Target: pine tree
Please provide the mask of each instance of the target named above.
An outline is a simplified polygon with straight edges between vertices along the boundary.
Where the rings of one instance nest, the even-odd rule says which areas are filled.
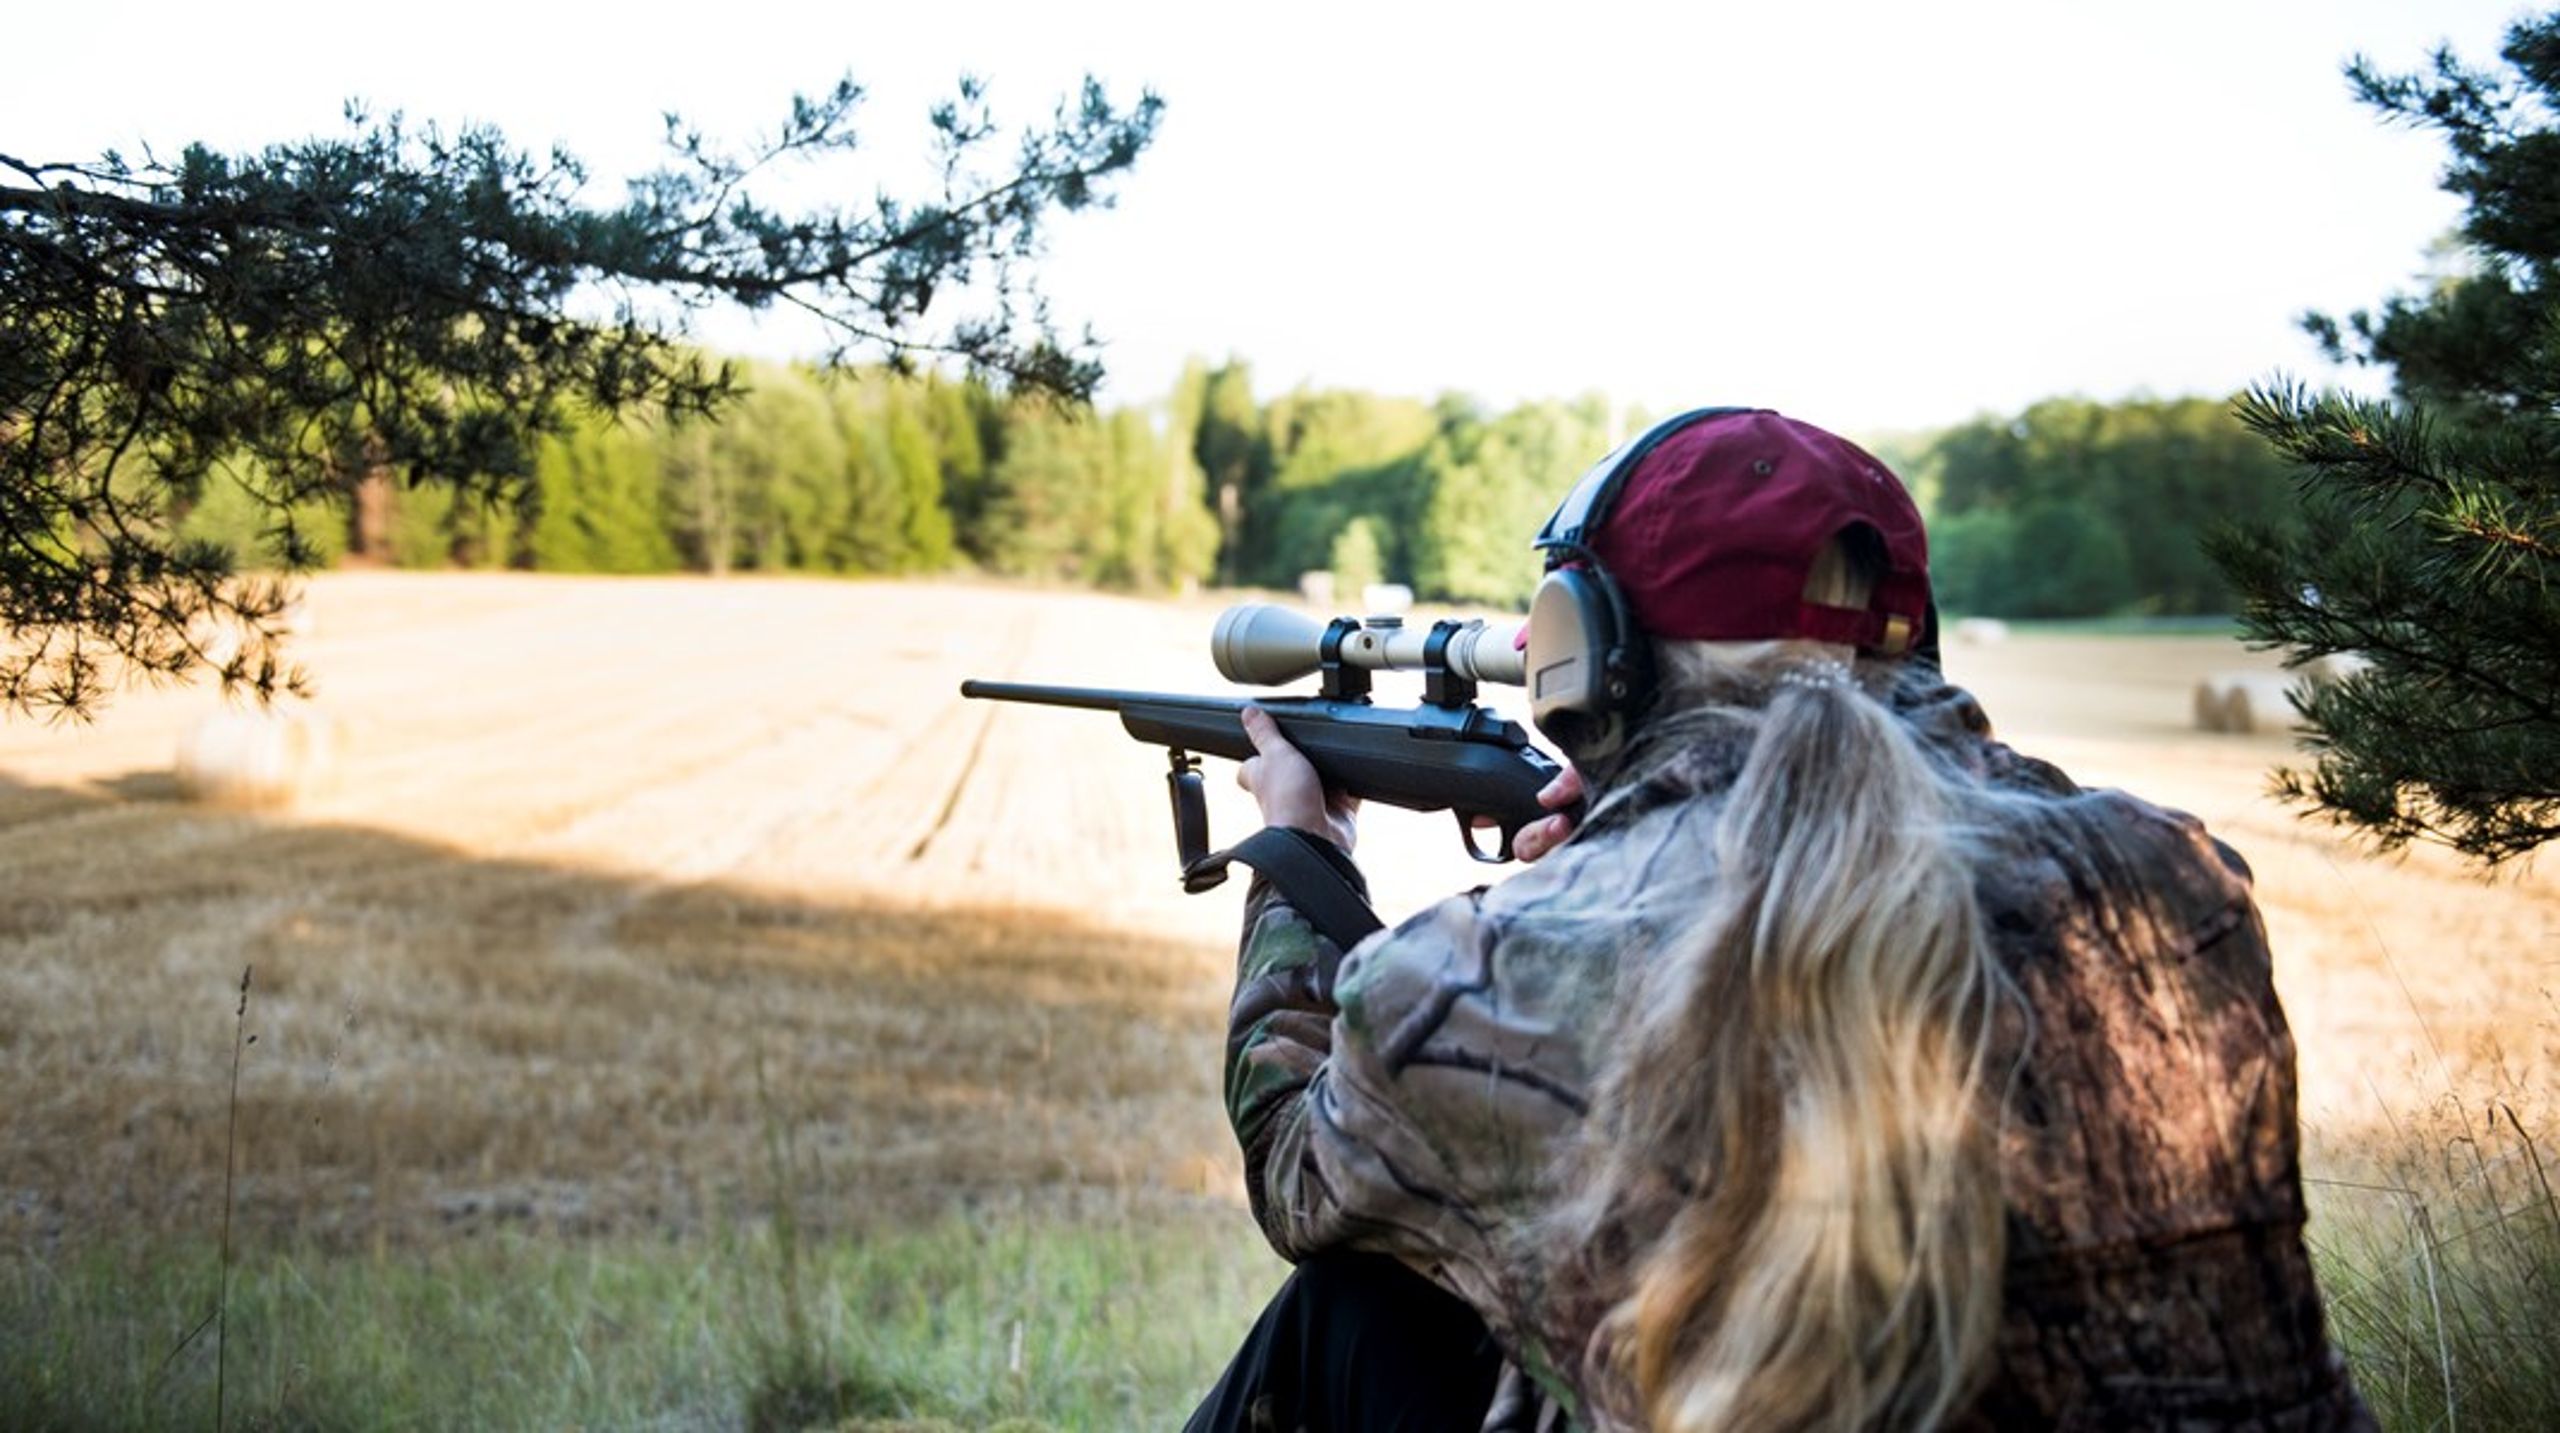
[[[2395,397],[2381,402],[2272,382],[2242,400],[2239,414],[2295,465],[2303,528],[2290,538],[2260,527],[2226,534],[2213,553],[2245,597],[2244,627],[2256,643],[2286,648],[2291,662],[2350,652],[2371,659],[2367,671],[2307,696],[2314,765],[2278,776],[2279,789],[2390,846],[2436,840],[2492,866],[2560,836],[2560,415],[2560,12],[2519,22],[2507,34],[2501,70],[2476,70],[2440,50],[2424,76],[2386,75],[2360,57],[2347,71],[2359,98],[2393,120],[2440,132],[2453,154],[2442,183],[2468,206],[2459,231],[2470,260],[2423,293],[2393,297],[2376,312],[2305,321],[2335,357],[2389,369]]]

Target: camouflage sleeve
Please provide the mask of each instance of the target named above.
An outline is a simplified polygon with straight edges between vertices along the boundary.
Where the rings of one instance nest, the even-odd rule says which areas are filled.
[[[1401,1256],[1466,1295],[1438,1266],[1460,1250],[1479,1256],[1487,1233],[1477,1207],[1508,1192],[1515,1174],[1541,1163],[1549,1112],[1513,1096],[1514,1078],[1538,1078],[1521,1045],[1540,1032],[1510,1029],[1484,959],[1480,891],[1453,896],[1340,953],[1277,895],[1257,892],[1246,939],[1245,966],[1231,1017],[1230,1097],[1254,1214],[1274,1250],[1292,1261],[1319,1250],[1348,1247]]]
[[[1257,1220],[1269,1234],[1274,1226],[1267,1208],[1265,1166],[1276,1135],[1284,1124],[1303,1120],[1302,1098],[1331,1051],[1331,1024],[1336,1013],[1333,986],[1342,951],[1299,914],[1267,878],[1256,875],[1247,898],[1236,989],[1230,1006],[1224,1085],[1228,1114],[1243,1151],[1249,1199]],[[1317,843],[1357,887],[1362,883],[1347,857],[1326,843]]]

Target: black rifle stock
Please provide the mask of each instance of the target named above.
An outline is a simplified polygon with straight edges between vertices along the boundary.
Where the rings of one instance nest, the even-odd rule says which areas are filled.
[[[1172,749],[1171,784],[1178,849],[1187,873],[1209,852],[1196,753],[1242,760],[1255,754],[1240,718],[1246,706],[1260,707],[1307,758],[1327,785],[1361,798],[1418,811],[1453,811],[1469,854],[1487,863],[1512,859],[1514,838],[1522,827],[1548,814],[1536,793],[1562,772],[1557,763],[1531,744],[1521,726],[1469,702],[1429,703],[1413,708],[1380,708],[1359,697],[1231,698],[969,680],[960,687],[964,697],[1117,712],[1132,738]],[[1499,845],[1488,853],[1474,837],[1480,823],[1499,833]]]

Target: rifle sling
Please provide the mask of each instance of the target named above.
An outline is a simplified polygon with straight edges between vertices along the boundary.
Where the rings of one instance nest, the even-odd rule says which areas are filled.
[[[1291,827],[1267,827],[1224,851],[1214,852],[1190,864],[1183,872],[1187,888],[1197,891],[1223,880],[1228,863],[1247,864],[1269,881],[1300,915],[1344,952],[1384,926],[1367,901],[1365,883],[1347,856],[1325,839]]]

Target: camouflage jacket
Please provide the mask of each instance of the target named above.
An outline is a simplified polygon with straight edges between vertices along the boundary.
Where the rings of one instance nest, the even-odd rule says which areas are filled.
[[[2293,1056],[2245,866],[2192,820],[2115,792],[2080,790],[2054,769],[1993,742],[1978,704],[1915,666],[1890,701],[1932,753],[2027,801],[1976,885],[1996,954],[2023,996],[1993,1055],[2017,1071],[2001,1121],[2001,1175],[2008,1216],[2003,1319],[1995,1367],[1964,1427],[2370,1428],[2327,1339],[2301,1235]],[[1498,1401],[1490,1426],[1624,1426],[1628,1399],[1590,1354],[1594,1328],[1617,1294],[1575,1278],[1574,1251],[1523,1234],[1572,1186],[1575,1145],[1633,970],[1714,874],[1706,841],[1748,741],[1739,728],[1631,756],[1569,844],[1498,885],[1453,897],[1340,953],[1263,882],[1249,896],[1224,1078],[1255,1217],[1284,1258],[1345,1246],[1395,1254],[1473,1304],[1546,1403],[1541,1415]],[[2101,831],[2100,852],[2061,833]]]

